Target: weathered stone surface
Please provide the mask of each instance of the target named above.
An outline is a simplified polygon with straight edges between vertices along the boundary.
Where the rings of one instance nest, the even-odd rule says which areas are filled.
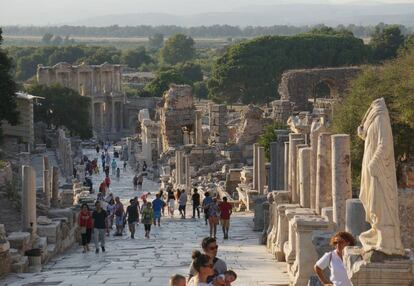
[[[365,211],[361,201],[358,199],[347,199],[346,202],[346,222],[345,231],[350,233],[357,238],[362,232],[367,231],[370,227],[369,223],[365,221],[366,216],[365,215]]]
[[[399,196],[398,200],[399,204],[399,211],[400,225],[401,239],[404,247],[414,250],[414,194],[414,190],[410,189],[403,189],[399,191]]]
[[[270,119],[263,118],[263,110],[256,106],[252,105],[248,105],[248,106],[244,108],[242,112],[241,123],[237,133],[236,140],[237,145],[247,145],[255,143],[263,132],[265,126],[272,122]]]
[[[320,214],[322,208],[332,206],[332,169],[331,140],[331,133],[321,133],[319,136],[317,154],[317,160],[316,191],[315,189],[316,200],[315,204],[316,212]]]
[[[61,223],[58,221],[54,221],[50,224],[46,225],[39,225],[38,227],[37,234],[42,237],[47,237],[48,244],[49,243],[57,243],[60,237],[59,230],[60,232]]]
[[[16,249],[22,254],[24,254],[24,252],[30,248],[31,236],[31,234],[27,232],[13,232],[8,235],[7,239],[10,243],[10,247]]]

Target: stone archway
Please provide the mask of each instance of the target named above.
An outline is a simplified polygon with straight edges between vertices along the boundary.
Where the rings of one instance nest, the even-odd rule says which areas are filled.
[[[288,100],[294,103],[296,110],[310,110],[312,106],[312,103],[315,98],[315,93],[319,87],[323,87],[327,93],[327,88],[329,88],[329,99],[338,99],[344,95],[348,86],[349,81],[356,77],[361,71],[361,67],[341,67],[339,68],[325,68],[313,69],[291,70],[284,72],[279,86],[278,91],[282,100]]]

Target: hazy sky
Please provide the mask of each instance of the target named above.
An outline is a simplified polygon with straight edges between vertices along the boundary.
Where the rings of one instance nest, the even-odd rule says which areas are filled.
[[[337,4],[353,2],[364,3],[368,4],[381,2],[394,3],[398,2],[405,3],[414,3],[414,0],[384,0],[380,1],[370,0],[353,1],[345,0],[300,0],[298,1],[278,0],[174,0],[0,0],[0,25],[44,25],[60,23],[67,23],[86,18],[111,14],[160,12],[174,14],[195,14],[205,12],[234,11],[250,5],[270,5],[280,3],[305,2],[308,3],[332,3]]]

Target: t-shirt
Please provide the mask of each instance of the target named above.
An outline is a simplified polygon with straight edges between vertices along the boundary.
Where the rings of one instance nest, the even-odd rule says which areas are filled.
[[[175,200],[174,192],[171,190],[169,191],[168,192],[168,201],[173,200]]]
[[[187,286],[210,286],[214,285],[212,283],[208,283],[200,282],[196,283],[194,278],[191,278],[188,283]]]
[[[316,266],[322,269],[327,269],[325,268],[330,267],[331,273],[330,280],[334,286],[352,286],[352,284],[348,277],[347,272],[343,263],[342,259],[337,254],[336,250],[326,253],[316,262]]]
[[[106,211],[102,209],[100,212],[96,211],[97,210],[93,211],[92,217],[94,221],[94,228],[101,229],[105,229],[106,227],[105,221],[107,216],[107,212]]]
[[[220,212],[220,218],[223,219],[227,220],[230,219],[230,211],[232,208],[231,204],[227,202],[223,202],[219,204]]]
[[[184,192],[180,194],[179,201],[179,205],[181,206],[185,206],[187,202],[187,196],[185,192]]]
[[[152,207],[154,212],[160,212],[162,208],[164,203],[160,198],[156,198],[152,203]]]
[[[213,264],[214,276],[209,276],[207,280],[210,284],[212,282],[215,277],[227,271],[227,267],[225,262],[217,257],[213,259]],[[191,277],[195,276],[197,272],[194,267],[192,262],[189,269],[189,276]]]
[[[200,194],[196,193],[195,192],[192,196],[193,205],[195,206],[199,206],[200,204]]]
[[[129,222],[133,222],[138,220],[138,210],[136,205],[134,204],[127,207],[128,221]]]
[[[204,198],[203,202],[203,206],[204,208],[208,208],[209,204],[213,202],[212,198],[209,196],[208,196]]]

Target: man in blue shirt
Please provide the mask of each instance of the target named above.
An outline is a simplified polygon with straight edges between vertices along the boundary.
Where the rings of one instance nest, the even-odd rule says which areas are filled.
[[[156,222],[158,222],[158,226],[160,226],[161,211],[164,205],[164,202],[161,200],[159,192],[157,195],[156,193],[156,199],[152,201],[152,205],[154,216],[154,227],[156,224]]]

